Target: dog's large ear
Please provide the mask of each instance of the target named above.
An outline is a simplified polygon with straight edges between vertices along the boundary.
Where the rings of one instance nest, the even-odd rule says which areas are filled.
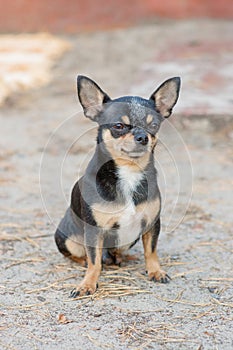
[[[98,114],[100,113],[103,108],[103,104],[111,100],[109,96],[92,80],[87,77],[80,75],[77,78],[77,84],[78,94],[79,100],[83,108],[85,116],[95,121],[97,121]]]
[[[180,88],[180,84],[181,82],[179,77],[176,77],[169,79],[162,83],[157,89],[151,96],[150,99],[154,101],[156,110],[158,112],[165,118],[167,118],[171,115],[172,111],[173,108],[177,101],[179,94]]]

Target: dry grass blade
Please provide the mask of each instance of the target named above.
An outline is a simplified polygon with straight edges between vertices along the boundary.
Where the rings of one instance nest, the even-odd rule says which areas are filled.
[[[122,336],[122,340],[127,341],[130,346],[138,347],[141,349],[149,345],[147,344],[158,343],[160,344],[171,343],[195,342],[188,339],[188,338],[184,332],[179,330],[174,327],[174,325],[162,323],[155,324],[153,327],[149,327],[147,328],[141,324],[137,324],[136,321],[134,324],[125,326],[117,332]]]
[[[58,287],[61,288],[60,283],[65,281],[76,277],[76,275],[70,275],[67,277],[63,277],[65,278],[58,279],[54,282],[46,286],[38,288],[36,288],[32,290],[25,290],[25,293],[28,294],[36,293],[47,290]]]
[[[138,269],[138,265],[134,266],[128,266],[122,267],[110,266],[106,267],[106,270],[103,270],[101,277],[104,282],[99,282],[99,287],[97,291],[93,295],[89,296],[83,296],[72,299],[69,299],[65,301],[81,300],[84,299],[100,300],[99,299],[119,297],[138,294],[143,293],[152,293],[149,291],[141,288],[139,281]],[[68,287],[73,288],[77,286],[72,284]],[[145,277],[141,275],[142,279]],[[86,269],[83,269],[84,272]]]
[[[203,270],[197,269],[191,269],[193,270],[184,271],[180,273],[178,273],[172,276],[172,279],[184,276],[190,274],[194,273],[198,273],[203,272]]]
[[[0,237],[0,241],[22,241],[24,240],[23,237],[19,237],[11,234],[5,233],[7,232],[2,232]]]
[[[25,237],[25,239],[28,243],[37,248],[39,248],[40,247],[38,243],[36,243],[33,239],[29,237]]]
[[[49,303],[47,302],[44,302],[40,303],[26,305],[16,306],[17,305],[11,306],[6,306],[2,304],[0,304],[2,308],[4,307],[9,310],[12,309],[25,310],[33,308],[39,308],[44,305]]]
[[[221,242],[218,241],[219,245],[220,246],[225,250],[231,253],[233,253],[233,249],[231,249],[226,246]]]
[[[202,307],[211,306],[211,303],[198,303],[186,300],[182,300],[172,299],[163,298],[157,295],[155,295],[157,299],[167,302],[172,303],[178,303],[192,306],[197,307]]]
[[[194,319],[192,320],[198,319],[211,314],[212,311],[215,310],[215,307],[213,307],[208,310],[209,311],[199,313],[199,314],[191,318]]]
[[[212,298],[212,301],[217,304],[223,306],[233,308],[233,303],[229,303],[221,302],[218,300],[214,298]]]
[[[43,262],[44,260],[44,258],[32,258],[28,259],[17,259],[19,260],[12,259],[15,260],[14,262],[6,266],[5,269],[7,269],[14,266],[22,264],[32,263]],[[10,260],[9,258],[8,260]]]
[[[155,313],[162,312],[165,310],[161,308],[162,309],[158,309],[144,310],[132,310],[124,308],[118,307],[116,307],[116,309],[121,311],[123,313],[137,314],[150,313]]]
[[[221,281],[219,282],[225,281],[229,281],[229,282],[233,281],[233,278],[229,278],[225,277],[227,278],[223,277],[211,277],[213,278],[203,279],[201,280],[204,281]]]
[[[27,242],[33,246],[37,248],[39,248],[39,244],[35,242],[35,239],[47,237],[50,237],[51,235],[52,234],[36,235],[22,235],[21,233],[18,235],[10,234],[4,231],[2,233],[1,231],[0,241],[18,241],[22,242],[26,241]],[[20,231],[17,225],[16,228],[18,228],[19,233]],[[13,228],[15,227],[13,226],[12,226]]]
[[[7,223],[0,223],[0,227],[4,227],[2,228],[6,227],[15,228],[20,228],[22,227],[18,224],[9,222]]]
[[[105,283],[101,282],[103,283],[99,283],[99,287],[97,291],[92,295],[88,296],[83,296],[66,300],[66,301],[70,301],[86,299],[97,300],[108,298],[120,297],[125,296],[134,295],[142,293],[144,294],[147,293],[151,293],[150,291],[139,288],[141,287],[121,284],[113,284]]]
[[[135,285],[139,284],[136,282],[138,281],[136,281],[131,277],[119,275],[118,276],[110,275],[105,276],[107,275],[103,276],[106,278],[104,279],[110,279],[112,280],[108,282],[112,284],[110,285],[113,285],[113,281],[117,280],[116,279],[116,278],[122,280],[126,281],[127,282],[133,283]]]
[[[221,241],[217,240],[218,241],[213,241],[209,242],[209,241],[200,242],[194,245],[194,246],[199,247],[209,246],[212,247],[216,247],[220,248],[219,247],[227,251],[232,252],[233,252],[233,250],[227,246]]]

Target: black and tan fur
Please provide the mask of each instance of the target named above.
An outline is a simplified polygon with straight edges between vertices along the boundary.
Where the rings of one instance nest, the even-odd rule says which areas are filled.
[[[85,116],[98,123],[97,145],[94,155],[87,168],[84,176],[78,180],[72,191],[71,204],[59,225],[55,234],[55,239],[59,250],[66,256],[71,256],[80,259],[86,258],[88,267],[83,281],[71,293],[72,298],[78,295],[91,294],[95,292],[103,261],[120,263],[122,252],[131,247],[142,237],[147,272],[150,280],[167,283],[170,277],[161,269],[156,250],[160,227],[160,213],[161,205],[160,194],[157,183],[157,173],[154,165],[153,154],[157,141],[157,135],[161,122],[170,115],[174,106],[177,101],[180,87],[180,79],[176,77],[165,81],[151,96],[148,100],[140,97],[126,96],[113,100],[92,80],[83,76],[78,76],[78,94]]]

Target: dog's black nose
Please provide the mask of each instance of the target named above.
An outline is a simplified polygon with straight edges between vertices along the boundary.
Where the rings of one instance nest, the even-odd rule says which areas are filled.
[[[134,136],[135,142],[143,145],[147,145],[148,141],[148,137],[145,132],[141,131],[137,133]]]

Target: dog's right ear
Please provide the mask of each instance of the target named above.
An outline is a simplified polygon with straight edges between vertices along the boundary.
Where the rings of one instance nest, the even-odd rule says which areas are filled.
[[[102,111],[104,102],[105,103],[111,101],[110,97],[92,80],[85,76],[79,75],[77,78],[77,84],[78,94],[79,100],[83,108],[85,116],[91,119],[91,120],[98,121],[98,116],[101,111]]]

